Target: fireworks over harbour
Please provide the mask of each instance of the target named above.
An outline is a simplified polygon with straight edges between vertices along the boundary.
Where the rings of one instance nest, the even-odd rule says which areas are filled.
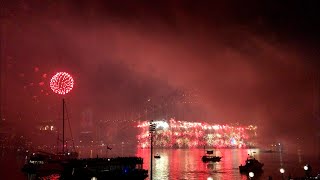
[[[168,121],[154,121],[154,124],[156,124],[156,129],[154,137],[155,141],[154,146],[158,148],[201,148],[205,147],[224,148],[248,148],[253,147],[257,144],[255,141],[257,137],[257,127],[252,125],[246,126],[239,126],[225,125],[211,124],[202,122],[198,122],[176,121],[175,119],[171,119]],[[138,141],[138,148],[150,148],[149,127],[149,122],[145,121],[138,124],[137,127],[140,128],[141,132],[137,137]]]
[[[202,179],[305,179],[320,178],[320,69],[319,52],[320,42],[319,7],[312,1],[187,1],[162,0],[158,1],[128,1],[120,2],[112,0],[72,1],[34,0],[5,0],[0,3],[0,164],[0,179],[26,180],[26,173],[34,178],[53,179],[119,179],[111,176],[137,173],[143,179],[151,180]],[[262,173],[255,172],[246,165],[256,163]],[[73,168],[62,168],[55,165],[65,166],[65,162]],[[39,172],[45,169],[51,172]],[[52,164],[52,157],[57,160]],[[75,165],[70,158],[75,158]]]

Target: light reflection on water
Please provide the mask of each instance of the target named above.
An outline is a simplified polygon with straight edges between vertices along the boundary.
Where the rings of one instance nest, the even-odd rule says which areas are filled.
[[[316,169],[319,170],[319,162],[312,160],[304,160],[304,162],[299,161],[299,157],[297,155],[293,155],[274,153],[264,153],[259,151],[259,149],[222,149],[216,150],[216,155],[222,156],[221,162],[209,163],[203,163],[201,158],[204,154],[204,149],[154,149],[154,154],[159,153],[162,158],[153,160],[153,179],[158,180],[167,180],[184,179],[189,180],[206,179],[210,177],[215,180],[234,179],[244,180],[248,179],[247,175],[243,175],[239,173],[239,165],[244,163],[249,154],[253,155],[253,156],[265,164],[263,173],[259,175],[255,175],[255,179],[267,179],[271,176],[275,179],[281,179],[281,175],[279,171],[281,164],[283,163],[283,166],[286,170],[286,177],[290,175],[296,177],[305,175],[302,168],[303,164],[308,162],[313,164]],[[137,149],[136,157],[137,156],[144,158],[144,169],[150,169],[150,149]],[[286,159],[283,162],[279,159]]]
[[[43,177],[38,178],[41,180],[59,180],[60,179],[60,175],[58,174],[51,174],[51,175]]]
[[[186,179],[190,180],[205,179],[211,177],[214,179],[246,179],[246,176],[242,176],[239,172],[238,167],[240,164],[244,162],[247,157],[248,151],[246,150],[231,149],[227,149],[217,150],[216,154],[223,157],[220,162],[212,163],[214,162],[204,163],[202,162],[201,158],[204,154],[204,149],[158,149],[154,151],[160,154],[161,158],[159,159],[154,159],[153,164],[153,179],[157,180]],[[150,149],[138,149],[136,155],[144,158],[144,168],[149,170],[150,166]]]

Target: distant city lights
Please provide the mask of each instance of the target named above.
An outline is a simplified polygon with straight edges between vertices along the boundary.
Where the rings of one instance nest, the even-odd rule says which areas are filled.
[[[39,130],[44,131],[54,131],[57,129],[55,127],[51,125],[49,126],[50,125],[46,125],[44,126],[40,126]]]

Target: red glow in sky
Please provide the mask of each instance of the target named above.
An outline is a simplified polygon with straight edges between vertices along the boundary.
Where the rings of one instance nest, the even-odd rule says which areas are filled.
[[[68,93],[72,90],[74,83],[74,81],[71,75],[65,72],[59,72],[56,74],[51,78],[50,85],[51,88],[55,93],[63,95]]]

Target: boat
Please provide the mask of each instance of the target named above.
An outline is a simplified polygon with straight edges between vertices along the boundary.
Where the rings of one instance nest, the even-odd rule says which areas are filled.
[[[143,169],[143,159],[139,157],[116,157],[114,158],[99,158],[77,159],[71,160],[64,164],[64,170],[61,174],[61,178],[70,180],[87,179],[130,179],[143,180],[148,177],[148,170]]]
[[[29,174],[48,174],[62,172],[63,168],[62,164],[61,166],[62,157],[61,157],[58,155],[51,153],[39,151],[32,153],[28,158],[26,163],[25,164],[22,168],[22,172]]]
[[[214,151],[212,150],[207,150],[205,155],[203,156],[202,157],[202,161],[205,162],[218,162],[220,161],[222,157],[220,156],[218,156],[214,155]]]
[[[72,159],[74,159],[78,158],[78,153],[74,152],[56,153],[50,153],[42,151],[38,151],[33,153],[26,159],[26,162],[22,168],[22,172],[29,174],[42,174],[44,175],[54,173],[58,173],[63,171],[63,167],[62,164]]]
[[[249,156],[246,160],[244,165],[241,164],[239,167],[240,174],[241,173],[255,172],[256,173],[264,171],[262,169],[262,168],[264,165],[264,164],[260,162],[252,156]]]
[[[78,158],[79,154],[75,151],[75,147],[73,143],[73,150],[71,151],[65,148],[67,147],[64,135],[65,134],[65,130],[64,126],[65,122],[64,114],[65,108],[65,102],[63,98],[63,115],[62,119],[63,123],[62,134],[63,134],[62,143],[62,151],[60,152],[54,153],[41,151],[37,151],[32,153],[28,156],[24,165],[21,170],[25,173],[32,174],[44,174],[56,172],[58,173],[62,171],[63,169],[62,164],[69,160]],[[59,136],[58,139],[59,141]]]
[[[157,155],[154,155],[154,158],[161,158],[159,154],[155,154]]]
[[[266,153],[276,153],[277,151],[270,149],[266,150],[262,150],[259,152]]]
[[[143,159],[139,157],[128,157],[106,158],[98,158],[79,159],[77,152],[65,149],[64,138],[64,127],[63,129],[63,144],[61,153],[35,152],[31,154],[27,160],[27,163],[23,166],[22,171],[28,174],[34,174],[38,177],[42,177],[50,175],[56,174],[60,175],[60,179],[76,180],[83,179],[133,179],[142,180],[148,177],[148,170],[143,169]],[[112,149],[111,147],[107,146],[108,151]]]

